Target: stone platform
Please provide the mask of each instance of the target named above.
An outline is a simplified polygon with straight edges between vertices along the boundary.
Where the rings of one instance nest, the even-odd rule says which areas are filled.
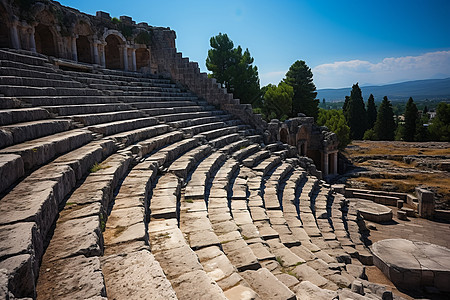
[[[416,290],[428,286],[432,286],[438,289],[442,292],[450,292],[450,249],[440,246],[423,242],[404,240],[406,239],[386,239],[374,243],[371,247],[374,263],[395,285],[402,289],[409,290]]]
[[[392,210],[384,205],[373,202],[373,201],[355,198],[348,199],[352,202],[356,202],[356,208],[365,219],[371,221],[379,223],[383,222],[387,222],[392,220]]]

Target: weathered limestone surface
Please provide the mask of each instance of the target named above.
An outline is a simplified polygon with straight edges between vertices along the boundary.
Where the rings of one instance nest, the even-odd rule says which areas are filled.
[[[355,202],[355,206],[359,213],[366,219],[370,221],[379,222],[377,223],[383,222],[387,222],[392,220],[392,210],[389,208],[381,204],[379,204],[369,200],[357,199],[351,198],[350,201]]]
[[[21,156],[13,154],[5,154],[0,156],[0,192],[2,192],[18,179],[24,175],[24,165]]]
[[[159,264],[148,250],[135,251],[126,255],[113,255],[102,259],[102,271],[106,279],[106,291],[109,299],[177,299],[174,290],[164,274]]]
[[[291,291],[268,270],[266,268],[262,268],[256,271],[251,271],[251,270],[243,272],[242,275],[246,280],[258,293],[263,299],[288,299],[292,300],[296,298],[295,294]]]
[[[37,294],[37,299],[84,299],[92,297],[106,297],[106,292],[104,280],[100,265],[100,261],[98,257],[87,258],[83,256],[78,256],[62,260],[58,264],[54,264],[53,268],[45,270],[45,272],[41,272],[40,280],[49,283],[46,285],[38,285]]]
[[[337,293],[338,292],[325,289],[321,289],[316,285],[307,280],[304,281],[303,281],[298,285],[297,285],[295,289],[297,298],[299,299],[310,300],[328,300],[333,299],[337,297]]]
[[[440,246],[423,242],[411,241],[403,239],[386,239],[374,243],[371,247],[374,257],[374,264],[394,283],[399,286],[408,290],[412,290],[426,286],[433,286],[444,292],[450,292],[450,287],[448,283],[450,282],[450,249]]]

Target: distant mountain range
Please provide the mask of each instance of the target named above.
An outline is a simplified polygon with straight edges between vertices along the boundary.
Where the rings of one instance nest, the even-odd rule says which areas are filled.
[[[405,101],[412,97],[415,101],[427,99],[432,100],[450,100],[450,78],[445,79],[434,79],[410,81],[400,83],[377,86],[360,86],[362,91],[364,100],[366,101],[370,94],[373,94],[376,102],[380,102],[385,95],[392,101]],[[344,101],[345,97],[350,95],[351,87],[347,88],[333,89],[323,89],[317,90],[318,93],[317,98],[321,100],[325,98],[327,102]]]

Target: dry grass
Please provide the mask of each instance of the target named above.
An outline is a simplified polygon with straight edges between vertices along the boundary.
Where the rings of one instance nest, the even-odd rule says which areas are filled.
[[[449,143],[434,143],[438,147],[421,147],[419,143],[396,142],[374,141],[354,141],[345,151],[348,155],[353,156],[363,156],[386,155],[401,155],[405,156],[410,155],[425,155],[429,156],[444,155],[450,155],[450,150]],[[426,143],[422,145],[430,145]]]
[[[424,186],[432,188],[437,194],[440,203],[446,203],[450,206],[450,172],[434,171],[418,166],[414,163],[408,164],[403,161],[403,156],[412,155],[435,156],[445,156],[450,157],[450,143],[418,143],[396,142],[368,141],[355,141],[345,151],[347,155],[350,159],[363,156],[373,156],[373,160],[369,158],[365,161],[360,163],[355,163],[357,166],[364,167],[370,171],[369,174],[364,174],[360,177],[351,179],[352,181],[362,183],[367,189],[379,190],[394,189],[399,192],[408,193],[413,193],[416,186]],[[377,160],[377,156],[392,156]]]

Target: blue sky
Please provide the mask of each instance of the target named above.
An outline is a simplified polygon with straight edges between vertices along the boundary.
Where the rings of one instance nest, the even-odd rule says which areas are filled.
[[[328,1],[322,0],[298,1],[230,0],[226,1],[180,0],[161,1],[137,0],[119,1],[93,0],[60,0],[61,4],[73,7],[83,12],[94,15],[97,10],[107,11],[113,16],[129,15],[137,22],[146,22],[154,26],[172,27],[177,33],[176,48],[193,61],[198,61],[202,71],[206,71],[205,61],[209,47],[209,39],[220,32],[228,34],[235,44],[249,49],[258,68],[262,86],[270,83],[277,84],[284,76],[290,65],[299,59],[304,60],[312,68],[317,88],[331,88],[348,87],[357,81],[361,84],[382,84],[421,79],[450,77],[450,0],[426,0]]]

